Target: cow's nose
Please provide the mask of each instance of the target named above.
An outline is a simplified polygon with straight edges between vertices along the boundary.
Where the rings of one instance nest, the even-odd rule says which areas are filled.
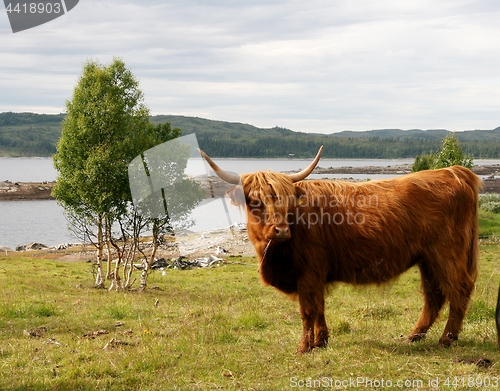
[[[274,228],[275,230],[276,238],[281,239],[288,239],[290,236],[289,226],[275,226]]]

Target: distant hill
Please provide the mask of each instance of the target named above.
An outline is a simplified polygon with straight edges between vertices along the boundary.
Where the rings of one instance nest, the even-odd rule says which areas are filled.
[[[439,150],[441,141],[449,131],[441,129],[431,130],[413,130],[390,129],[363,131],[358,132],[350,131],[328,134],[309,134],[278,127],[270,128],[259,128],[248,124],[211,120],[193,117],[170,115],[157,115],[150,118],[153,123],[170,122],[173,128],[181,128],[183,135],[196,133],[199,144],[206,152],[215,157],[286,157],[309,158],[315,155],[320,145],[324,145],[323,157],[334,158],[391,158],[414,157],[419,154]],[[51,156],[55,151],[55,146],[60,136],[62,122],[64,114],[55,115],[27,113],[10,113],[0,113],[0,156]],[[493,130],[483,130],[465,131],[456,133],[466,152],[477,158],[500,158],[500,127]]]
[[[331,158],[391,158],[414,157],[420,154],[439,150],[443,138],[450,132],[444,129],[428,130],[411,129],[413,130],[389,129],[362,131],[346,131],[329,134],[308,134],[277,127],[264,129],[246,124],[209,120],[200,118],[170,115],[151,116],[152,122],[170,122],[173,127],[181,128],[184,134],[196,133],[200,146],[209,154],[219,157],[288,157],[290,153],[297,157],[310,157],[315,155],[319,146],[324,145],[323,156]],[[500,158],[500,127],[493,130],[479,130],[455,132],[466,152],[477,158]]]
[[[61,122],[64,118],[64,114],[50,115],[45,114],[23,113],[15,113],[7,112],[5,113],[0,113],[0,156],[49,156],[55,152],[55,146],[60,136],[61,130]]]
[[[442,140],[450,131],[442,129],[430,130],[424,130],[414,129],[410,130],[392,129],[381,129],[383,130],[357,131],[344,131],[332,134],[333,137],[375,137],[388,138],[411,139],[425,139]],[[500,127],[490,130],[481,130],[463,131],[455,132],[460,141],[500,141]]]
[[[291,130],[279,127],[269,128],[260,128],[247,124],[212,120],[195,117],[190,117],[174,115],[157,115],[151,117],[151,121],[155,123],[161,123],[170,122],[172,127],[176,127],[181,128],[184,135],[195,133],[200,134],[208,133],[223,134],[232,137],[247,137],[254,138],[260,136],[277,136],[292,135],[296,133]]]

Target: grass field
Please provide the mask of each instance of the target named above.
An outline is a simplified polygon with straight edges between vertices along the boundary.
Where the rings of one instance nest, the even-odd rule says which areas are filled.
[[[218,268],[181,271],[154,272],[149,278],[149,290],[120,293],[94,289],[90,263],[70,262],[17,254],[0,258],[0,390],[284,390],[303,389],[326,390],[339,388],[360,389],[500,389],[500,358],[494,322],[494,311],[500,275],[499,245],[482,245],[480,278],[459,341],[449,349],[436,347],[444,325],[446,310],[424,341],[412,344],[404,341],[421,311],[422,300],[418,270],[412,269],[392,284],[384,287],[355,288],[338,284],[327,299],[327,319],[331,333],[329,347],[302,356],[294,354],[302,331],[297,304],[271,288],[260,285],[255,258],[237,260],[244,264],[228,264]],[[472,360],[484,365],[485,359],[492,361],[489,367],[461,361]]]
[[[479,237],[491,237],[500,238],[500,214],[487,211],[480,209],[479,214],[479,222],[480,228]]]

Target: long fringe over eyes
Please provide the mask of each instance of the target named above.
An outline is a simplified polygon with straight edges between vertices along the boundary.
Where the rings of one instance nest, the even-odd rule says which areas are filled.
[[[242,175],[242,183],[247,205],[260,208],[265,209],[269,219],[269,222],[287,215],[289,208],[294,206],[297,201],[297,190],[289,176],[285,174],[273,172],[257,172],[252,174]]]

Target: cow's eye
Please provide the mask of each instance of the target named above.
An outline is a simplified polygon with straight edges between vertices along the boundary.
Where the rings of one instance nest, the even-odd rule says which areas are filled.
[[[262,204],[260,200],[261,199],[250,199],[249,202],[249,206],[252,208],[259,208],[263,205]]]

